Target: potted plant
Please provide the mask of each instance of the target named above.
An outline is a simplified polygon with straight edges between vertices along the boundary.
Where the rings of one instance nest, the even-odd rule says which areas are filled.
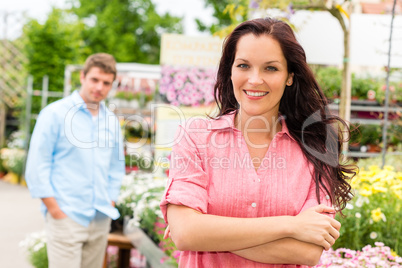
[[[25,152],[23,149],[15,148],[4,148],[2,149],[1,150],[1,154],[2,164],[7,171],[7,175],[4,178],[11,183],[17,184],[22,182],[21,181],[23,170],[23,165],[25,158]]]
[[[362,125],[358,127],[361,133],[361,139],[360,143],[366,146],[368,152],[380,152],[381,150],[380,144],[382,140],[382,130],[381,126],[377,125]]]
[[[46,244],[47,240],[45,230],[40,232],[35,232],[28,235],[24,240],[20,242],[19,246],[21,247],[27,256],[29,262],[33,267],[37,268],[41,268],[48,267],[47,247]]]
[[[152,173],[148,172],[142,172],[138,171],[124,178],[119,198],[115,206],[119,209],[121,215],[127,216],[131,219],[126,222],[127,230],[134,230],[140,228],[141,232],[145,233],[154,244],[160,247],[163,252],[167,255],[168,259],[161,259],[160,262],[169,262],[175,264],[176,267],[178,255],[174,245],[170,240],[163,240],[163,235],[166,225],[163,220],[162,213],[160,209],[159,204],[165,189],[166,181],[162,179],[155,179]]]
[[[389,84],[389,99],[391,104],[402,106],[402,81],[396,82],[391,81]],[[376,99],[380,104],[384,104],[385,102],[386,89],[386,85],[384,84],[377,88],[376,95]]]
[[[356,124],[356,125],[351,124],[350,127],[350,132],[349,147],[349,151],[360,151],[361,149],[361,133],[359,130],[359,125]]]
[[[351,92],[352,96],[352,100],[368,100],[368,94],[371,90],[371,92],[376,92],[380,86],[380,83],[378,79],[373,77],[360,77],[355,74],[352,74],[352,87]],[[372,105],[377,105],[376,101],[370,101],[369,104]],[[357,103],[361,104],[360,102]]]

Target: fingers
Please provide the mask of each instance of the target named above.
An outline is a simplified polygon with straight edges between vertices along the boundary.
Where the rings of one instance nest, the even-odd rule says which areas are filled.
[[[322,213],[324,211],[333,211],[334,209],[330,207],[324,205],[320,205],[309,209],[296,216],[299,219],[296,229],[296,234],[295,238],[303,241],[312,243],[321,246],[326,250],[330,248],[340,236],[339,232],[341,225],[337,220]],[[303,227],[299,230],[297,227]]]
[[[170,228],[168,225],[167,228],[165,230],[164,234],[163,239],[168,239],[166,238],[170,237]]]
[[[329,250],[336,241],[337,237],[339,237],[339,232],[337,236],[336,234],[335,237],[331,234],[326,235],[323,242],[322,246],[323,246],[325,250]]]
[[[336,212],[334,208],[332,207],[321,204],[320,205],[313,207],[314,211],[318,212],[319,213],[334,213]]]
[[[338,221],[334,219],[332,219],[331,224],[335,229],[339,231],[341,227],[341,223]]]

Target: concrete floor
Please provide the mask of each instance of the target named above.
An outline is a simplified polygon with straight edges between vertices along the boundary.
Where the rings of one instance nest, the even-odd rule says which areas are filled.
[[[39,232],[44,230],[44,219],[40,211],[40,207],[41,201],[38,199],[32,199],[26,186],[16,185],[5,182],[0,179],[0,268],[32,268],[22,250],[19,246],[19,243],[29,234],[33,232]]]

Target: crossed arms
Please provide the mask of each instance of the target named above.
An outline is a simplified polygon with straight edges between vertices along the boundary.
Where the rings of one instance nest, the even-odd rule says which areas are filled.
[[[313,266],[317,264],[324,249],[328,250],[339,236],[340,223],[325,213],[335,213],[333,208],[324,205],[320,205],[310,208],[296,216],[286,216],[251,218],[243,218],[225,217],[201,213],[188,207],[169,204],[167,210],[167,216],[171,237],[179,250],[194,251],[229,251],[237,255],[256,262],[276,264],[295,264]]]

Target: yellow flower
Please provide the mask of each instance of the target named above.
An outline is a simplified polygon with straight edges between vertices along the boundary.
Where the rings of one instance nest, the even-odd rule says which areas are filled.
[[[402,191],[401,190],[397,191],[398,190],[394,191],[394,193],[397,197],[398,199],[402,200]]]
[[[372,187],[368,185],[363,186],[359,191],[359,193],[363,196],[367,197],[373,194]]]
[[[393,166],[385,165],[384,168],[384,170],[390,171],[394,171],[394,167]]]
[[[391,255],[394,257],[398,257],[397,253],[393,250],[391,248]]]
[[[370,167],[369,165],[369,170],[373,172],[378,172],[382,170],[378,167],[380,166],[375,165],[371,165]]]
[[[381,186],[378,184],[374,184],[372,188],[373,189],[373,193],[377,193],[381,192],[383,193],[387,192],[388,189],[385,187]]]
[[[377,222],[384,218],[386,216],[381,212],[381,208],[377,208],[377,209],[371,211],[371,217],[375,223],[376,222]]]

